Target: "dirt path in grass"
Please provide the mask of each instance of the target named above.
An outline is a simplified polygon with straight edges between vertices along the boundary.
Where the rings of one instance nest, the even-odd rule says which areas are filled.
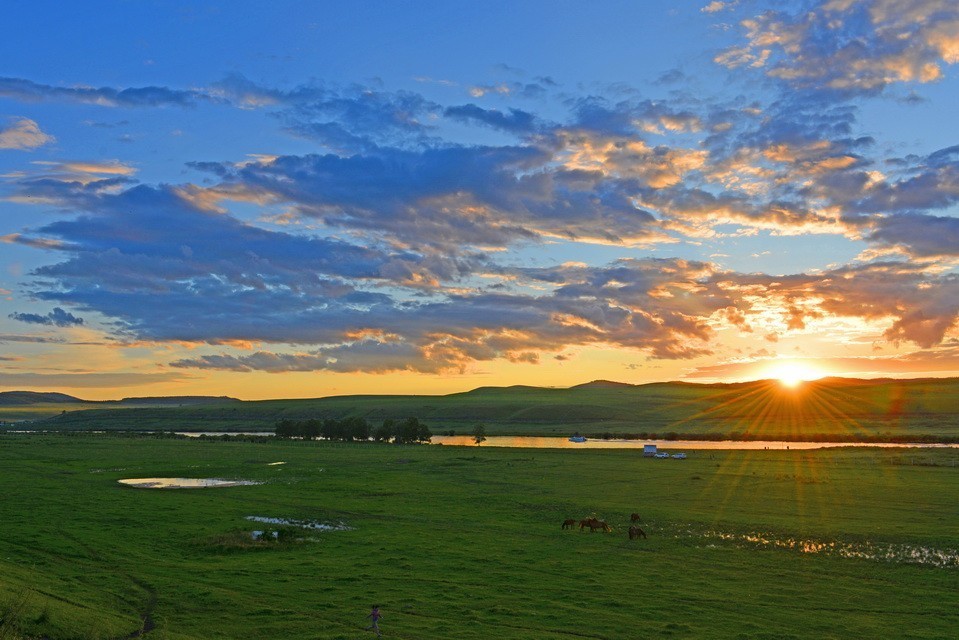
[[[146,582],[126,573],[120,573],[145,592],[147,597],[144,605],[138,613],[141,620],[140,628],[128,634],[112,640],[128,640],[142,637],[154,630],[156,626],[153,615],[157,602],[156,590]],[[85,550],[91,557],[102,563],[107,562],[97,549],[74,536],[67,534],[63,535]]]
[[[152,615],[157,603],[157,595],[155,589],[145,582],[130,576],[130,579],[139,587],[145,591],[148,597],[144,607],[139,614],[142,622],[140,629],[136,630],[125,636],[119,640],[128,640],[142,637],[151,632],[156,626],[154,621]]]

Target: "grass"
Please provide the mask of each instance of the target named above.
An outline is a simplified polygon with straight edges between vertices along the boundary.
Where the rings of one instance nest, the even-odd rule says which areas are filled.
[[[388,638],[725,638],[749,640],[780,638],[952,638],[959,627],[959,502],[959,450],[900,451],[866,449],[698,452],[685,461],[652,461],[634,451],[538,450],[286,442],[249,443],[78,435],[9,435],[0,436],[0,479],[7,488],[0,504],[0,612],[11,611],[0,625],[11,638],[94,639],[124,638],[147,625],[147,638],[172,640],[234,638],[345,639],[364,637],[365,616],[374,602],[381,605],[383,633]],[[120,486],[119,478],[156,476],[238,478],[262,481],[261,485],[201,490],[145,490]],[[348,525],[348,530],[305,532],[302,540],[253,542],[248,533],[266,526],[246,520],[251,515]],[[615,527],[613,534],[562,531],[561,521],[595,514]],[[628,541],[625,530],[630,512],[639,511],[649,540]],[[802,553],[789,541],[834,543],[833,552]],[[912,555],[916,548],[946,551],[944,567]]]

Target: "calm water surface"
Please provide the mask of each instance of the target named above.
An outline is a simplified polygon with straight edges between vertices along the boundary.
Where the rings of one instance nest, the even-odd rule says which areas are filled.
[[[488,436],[482,445],[495,447],[592,449],[613,448],[642,449],[644,445],[655,444],[660,451],[678,452],[686,449],[737,450],[789,449],[796,450],[838,447],[924,448],[957,448],[958,444],[882,443],[850,442],[793,442],[771,441],[730,441],[662,440],[616,440],[590,439],[582,443],[571,442],[564,437],[492,436]],[[433,436],[431,440],[433,444],[468,446],[475,446],[472,436]]]
[[[234,480],[215,478],[174,478],[157,477],[153,478],[135,478],[118,480],[118,483],[138,488],[159,489],[183,489],[246,486],[262,484],[262,482],[242,480]]]
[[[481,446],[523,448],[618,449],[642,449],[644,445],[655,444],[660,451],[678,452],[684,450],[802,450],[841,447],[918,448],[959,448],[959,444],[915,443],[826,442],[745,441],[653,440],[589,439],[585,442],[571,442],[565,437],[525,436],[488,436]],[[460,436],[433,436],[430,443],[457,446],[476,446],[471,435]],[[177,433],[188,437],[234,435],[273,436],[274,432],[188,432],[182,431]]]

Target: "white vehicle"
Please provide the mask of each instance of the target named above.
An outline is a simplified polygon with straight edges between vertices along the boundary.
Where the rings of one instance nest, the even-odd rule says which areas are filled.
[[[654,457],[659,458],[669,458],[670,454],[666,452],[657,452]]]
[[[679,453],[673,454],[672,457],[676,459],[686,459],[687,457],[685,453],[681,452]]]

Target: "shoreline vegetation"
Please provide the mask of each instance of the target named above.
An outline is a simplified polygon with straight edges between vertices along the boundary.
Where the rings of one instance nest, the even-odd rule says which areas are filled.
[[[652,433],[647,435],[627,433],[621,434],[587,434],[582,435],[590,441],[667,442],[675,441],[712,442],[759,442],[768,441],[786,443],[844,443],[865,445],[876,444],[954,445],[959,444],[959,437],[920,436],[840,436],[833,434],[806,434],[791,439],[779,438],[772,439],[751,434],[688,434],[678,433],[660,434]],[[364,444],[431,444],[428,437],[419,439],[385,438],[372,436],[365,438],[286,435],[229,431],[211,432],[120,430],[98,431],[59,430],[53,429],[0,430],[0,437],[7,435],[52,435],[75,436],[97,435],[108,437],[122,437],[197,440],[220,440],[254,442],[282,440],[299,440]],[[501,435],[497,437],[539,437],[566,440],[568,436],[515,434]],[[456,436],[473,437],[471,433],[450,430],[432,434],[439,436]],[[459,446],[440,443],[435,446]]]

